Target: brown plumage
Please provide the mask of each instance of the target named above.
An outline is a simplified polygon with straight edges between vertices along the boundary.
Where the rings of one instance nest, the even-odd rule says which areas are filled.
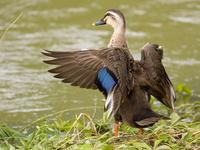
[[[175,94],[173,86],[162,64],[163,51],[158,45],[154,44],[147,44],[142,48],[141,53],[141,61],[134,61],[133,69],[134,71],[133,75],[135,79],[139,81],[139,85],[148,93],[148,97],[150,98],[150,94],[156,98],[168,107],[174,109]],[[126,28],[126,24],[124,15],[119,10],[113,9],[107,10],[104,16],[100,21],[105,23],[99,25],[107,24],[111,25],[113,27],[114,31],[110,41],[108,45],[108,47],[119,47],[123,48],[124,47],[128,48],[126,41],[125,34]],[[110,17],[108,16],[113,15]]]
[[[162,66],[163,51],[162,47],[158,45],[154,44],[146,44],[141,50],[141,61],[137,62],[135,62],[134,67],[134,74],[137,79],[138,80],[140,85],[148,94],[153,96],[165,105],[170,108],[174,109],[175,93],[173,86],[167,74],[163,65]]]
[[[110,115],[114,116],[116,123],[123,121],[128,123],[130,126],[142,128],[150,126],[159,120],[165,117],[156,113],[150,108],[149,103],[150,95],[155,97],[168,107],[173,108],[173,104],[175,97],[175,95],[172,84],[167,75],[161,61],[162,59],[163,51],[157,45],[151,44],[146,44],[141,51],[141,61],[135,61],[128,48],[125,36],[125,19],[123,14],[119,10],[111,9],[105,13],[103,18],[95,23],[95,25],[101,25],[108,24],[112,26],[114,30],[113,34],[107,48],[99,49],[81,50],[70,52],[59,52],[46,50],[43,54],[54,59],[45,61],[45,63],[53,65],[58,65],[54,68],[49,70],[49,72],[55,74],[54,78],[60,78],[65,83],[69,83],[73,86],[78,86],[82,88],[95,89],[99,89],[105,95],[106,99],[105,107],[109,114]],[[119,126],[116,125],[115,135],[117,135]]]
[[[133,89],[124,102],[120,107],[117,115],[115,115],[115,121],[118,122],[125,122],[129,124],[130,126],[139,128],[143,128],[151,126],[155,123],[161,119],[167,119],[167,117],[165,117],[153,111],[150,106],[149,103],[148,99],[147,94],[138,84],[139,83],[135,83]]]
[[[134,127],[147,127],[152,125],[156,122],[165,117],[156,113],[150,108],[149,103],[149,96],[152,85],[147,84],[145,74],[144,69],[147,59],[142,59],[141,62],[135,62],[130,54],[129,55],[128,49],[118,48],[105,48],[103,49],[89,50],[69,52],[57,52],[49,51],[43,52],[44,55],[49,56],[55,58],[52,60],[43,61],[46,63],[54,65],[59,65],[55,68],[48,71],[51,73],[57,74],[53,77],[60,78],[65,83],[69,83],[74,86],[79,86],[83,88],[94,89],[98,89],[104,93],[106,92],[99,85],[97,81],[97,75],[99,70],[104,67],[108,68],[111,74],[113,74],[117,81],[117,85],[113,88],[114,92],[113,97],[113,107],[111,113],[114,117],[116,122],[126,122],[130,125]],[[148,49],[148,51],[155,50],[153,49]],[[105,94],[106,98],[109,96]],[[143,48],[146,50],[146,47]],[[157,59],[154,55],[155,59]]]
[[[53,65],[59,65],[55,68],[48,71],[51,73],[55,73],[56,75],[54,77],[62,79],[62,82],[69,83],[74,86],[79,86],[83,88],[94,89],[98,88],[105,93],[99,85],[97,81],[97,75],[98,71],[102,68],[106,68],[109,70],[110,74],[117,78],[117,86],[113,87],[114,91],[113,99],[114,99],[113,103],[112,114],[115,114],[118,109],[120,105],[131,91],[133,86],[133,79],[131,71],[129,68],[131,68],[133,61],[127,50],[128,49],[112,48],[106,48],[102,49],[94,50],[89,50],[70,52],[57,52],[49,51],[43,52],[44,55],[49,56],[55,59],[44,61],[45,63]]]

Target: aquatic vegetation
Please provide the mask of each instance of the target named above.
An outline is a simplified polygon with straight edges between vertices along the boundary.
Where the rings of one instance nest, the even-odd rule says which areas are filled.
[[[132,128],[123,123],[120,129],[120,137],[113,137],[110,124],[108,120],[104,116],[102,120],[96,120],[90,117],[88,114],[82,113],[71,120],[66,121],[60,118],[52,119],[59,115],[58,113],[53,114],[46,117],[43,117],[32,123],[23,128],[19,128],[15,129],[9,127],[5,125],[0,125],[0,148],[5,149],[52,149],[101,149],[105,150],[122,149],[145,149],[149,150],[174,149],[200,149],[200,116],[199,118],[200,102],[196,101],[192,103],[183,104],[177,107],[175,112],[172,112],[170,116],[171,120],[164,120],[160,121],[153,126],[145,130],[144,134],[140,134],[136,128]],[[162,107],[162,104],[155,107]]]

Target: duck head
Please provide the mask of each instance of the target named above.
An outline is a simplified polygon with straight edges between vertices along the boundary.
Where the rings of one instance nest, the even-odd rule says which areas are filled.
[[[109,43],[108,46],[109,47],[127,48],[128,48],[126,40],[125,33],[126,25],[125,18],[122,12],[116,9],[110,9],[108,10],[107,10],[104,16],[99,20],[92,25],[98,26],[102,25],[106,25],[106,24],[111,26],[114,30],[114,31],[111,38]]]
[[[125,18],[123,14],[120,10],[114,9],[110,9],[108,10],[107,10],[104,16],[102,17],[104,18],[102,18],[93,24],[93,25],[98,26],[103,25],[107,25],[105,24],[112,26],[114,30],[120,29],[119,30],[125,29],[126,25],[125,20]]]

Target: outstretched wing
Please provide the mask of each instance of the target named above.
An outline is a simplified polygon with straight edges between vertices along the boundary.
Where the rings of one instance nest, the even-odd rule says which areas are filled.
[[[85,50],[70,52],[63,52],[49,51],[43,52],[44,55],[55,58],[53,60],[49,60],[43,61],[48,64],[57,65],[57,67],[49,70],[50,74],[51,73],[57,74],[54,77],[62,79],[62,82],[69,83],[74,86],[79,86],[83,88],[94,89],[98,89],[104,93],[104,95],[110,100],[106,104],[107,109],[111,109],[111,113],[116,112],[120,105],[123,100],[123,96],[127,95],[130,89],[130,81],[132,84],[132,77],[129,77],[130,75],[128,67],[129,63],[129,56],[126,50],[121,49],[117,48],[103,48],[105,49],[91,50]]]
[[[57,78],[62,79],[62,82],[67,83],[71,83],[71,85],[75,86],[79,86],[83,88],[97,89],[95,82],[97,72],[100,68],[104,66],[104,62],[101,58],[97,56],[98,52],[98,51],[89,50],[87,51],[64,52],[49,51],[45,50],[47,51],[42,53],[47,56],[49,56],[55,58],[52,60],[45,60],[44,62],[48,64],[55,65],[58,67],[48,70],[51,73],[57,74],[53,77]]]
[[[163,51],[162,47],[159,46],[154,44],[146,44],[142,49],[142,58],[141,62],[142,64],[144,73],[143,77],[145,82],[143,83],[147,88],[148,93],[156,98],[168,107],[174,109],[175,93],[172,83],[169,78],[162,63]]]

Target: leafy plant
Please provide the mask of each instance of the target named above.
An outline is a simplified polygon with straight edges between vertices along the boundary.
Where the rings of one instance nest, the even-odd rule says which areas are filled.
[[[172,112],[170,115],[171,120],[161,120],[152,127],[145,129],[144,134],[140,134],[136,128],[133,128],[124,124],[121,125],[119,138],[112,135],[111,122],[105,117],[97,121],[90,117],[88,114],[82,113],[71,120],[66,121],[57,117],[62,113],[68,111],[67,109],[41,118],[22,128],[14,129],[4,125],[0,125],[0,149],[7,149],[11,150],[18,149],[25,149],[41,150],[50,149],[60,150],[64,149],[91,150],[95,149],[108,150],[120,149],[135,150],[164,150],[190,149],[200,149],[200,120],[198,119],[200,107],[200,102],[195,101],[191,103],[182,104],[176,108],[176,112]],[[156,105],[155,108],[158,112],[161,109],[162,105]],[[156,102],[152,99],[152,103]],[[166,113],[170,113],[167,109]],[[55,117],[58,119],[50,119]]]

